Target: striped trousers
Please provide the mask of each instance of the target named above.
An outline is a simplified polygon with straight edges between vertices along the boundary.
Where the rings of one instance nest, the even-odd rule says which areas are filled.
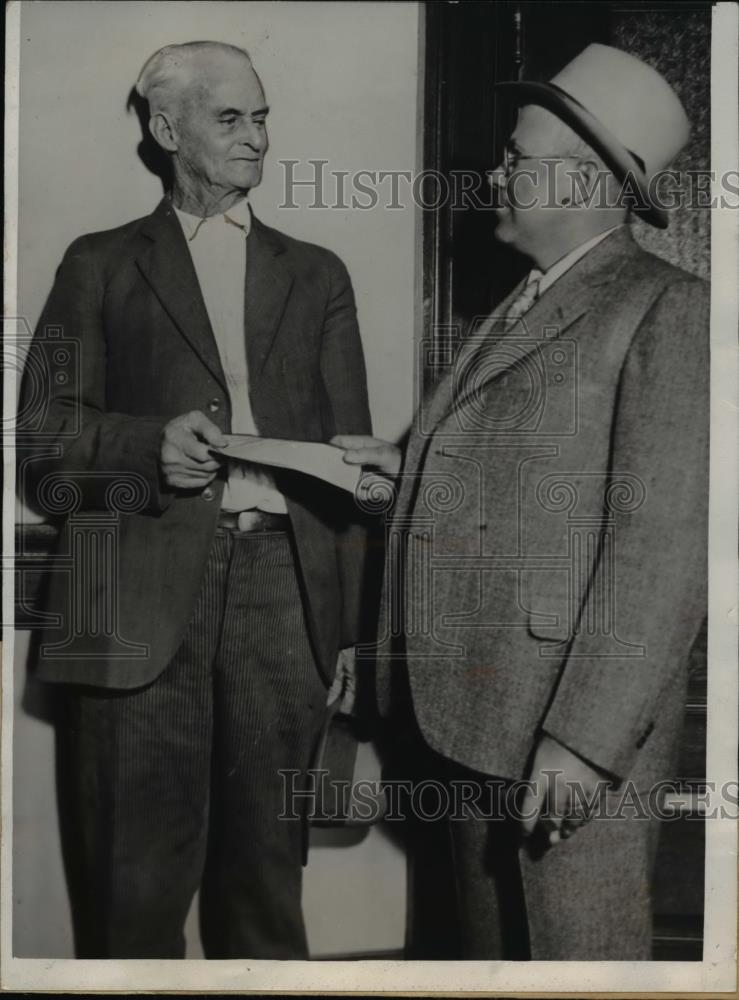
[[[325,714],[326,689],[317,668],[306,629],[303,607],[289,535],[281,532],[243,534],[218,529],[198,600],[181,646],[163,673],[148,686],[130,691],[78,689],[72,693],[69,729],[79,856],[84,893],[82,957],[135,958],[183,958],[185,949],[183,927],[196,890],[200,888],[201,932],[208,958],[306,958],[307,947],[301,907],[303,823],[278,818],[283,808],[283,769],[306,769]]]

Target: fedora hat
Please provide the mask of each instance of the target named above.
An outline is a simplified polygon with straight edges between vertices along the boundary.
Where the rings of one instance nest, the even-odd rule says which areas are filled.
[[[667,167],[689,139],[690,124],[680,100],[664,78],[650,66],[625,51],[593,42],[547,83],[530,81],[504,82],[496,85],[496,89],[512,95],[519,104],[529,103],[539,105],[554,114],[590,145],[620,181],[629,180],[638,197],[639,204],[634,208],[645,220],[660,228],[666,228],[668,220],[667,212],[649,197],[650,181],[658,171]]]

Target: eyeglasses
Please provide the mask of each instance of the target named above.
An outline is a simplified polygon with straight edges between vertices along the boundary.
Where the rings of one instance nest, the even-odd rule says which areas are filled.
[[[557,160],[577,159],[577,154],[548,153],[530,153],[528,154],[513,150],[506,146],[503,150],[503,171],[506,177],[509,177],[521,162],[533,160],[542,160],[546,159]]]

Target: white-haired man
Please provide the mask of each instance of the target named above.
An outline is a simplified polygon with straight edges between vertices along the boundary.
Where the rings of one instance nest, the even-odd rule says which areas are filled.
[[[448,779],[462,953],[467,958],[642,959],[650,957],[650,879],[655,846],[657,794],[636,799],[670,777],[682,724],[689,652],[705,614],[708,433],[708,289],[706,283],[639,249],[626,223],[628,201],[649,222],[664,227],[667,215],[655,199],[657,177],[687,141],[688,122],[680,101],[660,75],[642,61],[614,48],[591,44],[549,83],[507,84],[524,105],[493,182],[500,192],[495,236],[532,259],[532,272],[464,344],[456,363],[422,407],[405,452],[391,530],[394,535],[388,569],[378,666],[382,699],[392,690],[411,710],[432,771]],[[347,460],[398,475],[402,456],[385,442],[342,438]],[[396,646],[404,637],[405,667]]]
[[[203,941],[208,958],[303,958],[308,956],[300,901],[304,824],[284,818],[282,771],[304,772],[325,715],[327,696],[340,652],[356,642],[364,546],[362,528],[331,489],[305,477],[228,464],[213,453],[228,432],[324,441],[339,432],[362,433],[370,428],[364,364],[350,279],[336,255],[266,228],[251,214],[246,195],[259,182],[268,145],[266,96],[246,52],[229,44],[198,42],[162,48],[143,67],[136,89],[148,103],[150,133],[171,160],[174,186],[152,214],[111,231],[80,237],[66,253],[38,327],[54,326],[80,342],[80,383],[51,384],[39,448],[25,461],[20,475],[44,506],[43,483],[72,482],[93,543],[102,553],[111,518],[104,516],[117,482],[132,489],[126,514],[117,511],[113,564],[99,577],[86,571],[85,552],[79,552],[70,575],[52,574],[46,606],[61,626],[42,637],[37,676],[69,688],[78,819],[77,834],[85,887],[83,957],[183,958],[185,921],[196,890],[200,889]],[[60,552],[69,553],[70,521],[61,531]]]

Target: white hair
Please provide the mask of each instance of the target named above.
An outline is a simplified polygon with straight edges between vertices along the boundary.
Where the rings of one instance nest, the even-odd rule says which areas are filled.
[[[244,57],[252,64],[248,52],[242,48],[228,43],[211,41],[196,41],[165,46],[154,53],[145,63],[136,82],[135,91],[148,102],[151,116],[163,112],[176,113],[183,94],[193,81],[194,75],[194,66],[199,56],[209,53],[226,52]]]

